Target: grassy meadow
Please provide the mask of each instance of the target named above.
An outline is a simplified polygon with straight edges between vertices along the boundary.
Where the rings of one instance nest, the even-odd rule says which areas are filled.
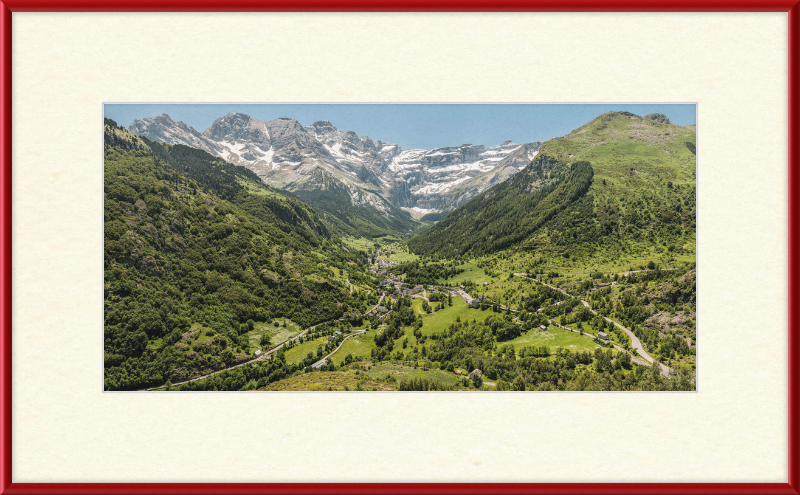
[[[571,351],[592,351],[599,346],[593,342],[592,337],[576,333],[553,326],[551,326],[545,331],[535,329],[528,332],[515,339],[497,344],[502,345],[508,344],[513,345],[516,351],[528,346],[548,346],[551,352],[555,352],[556,348],[561,347],[567,348]]]
[[[288,319],[282,318],[277,318],[270,322],[258,322],[254,324],[254,329],[246,334],[248,337],[250,345],[252,349],[261,349],[260,340],[262,335],[266,333],[270,339],[270,344],[269,349],[301,333],[303,329],[296,323]]]

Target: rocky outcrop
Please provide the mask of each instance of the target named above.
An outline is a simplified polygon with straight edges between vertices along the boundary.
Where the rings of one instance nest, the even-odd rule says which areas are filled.
[[[218,155],[221,149],[217,143],[209,139],[191,127],[182,122],[175,122],[166,113],[154,118],[137,119],[128,128],[129,131],[153,141],[162,142],[173,144],[180,144],[204,150],[214,155]]]

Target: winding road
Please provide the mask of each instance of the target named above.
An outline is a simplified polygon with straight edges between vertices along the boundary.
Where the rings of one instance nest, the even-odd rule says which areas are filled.
[[[177,386],[211,377],[217,374],[265,359],[267,356],[271,356],[286,344],[302,337],[320,325],[344,320],[344,318],[337,319],[319,323],[308,328],[302,332],[284,341],[276,346],[254,358],[247,361],[231,366],[200,376],[187,380],[171,384],[172,387]],[[166,388],[166,385],[137,390],[140,391],[151,391]],[[377,304],[372,307],[368,312],[373,310],[380,305],[385,295],[381,295]],[[347,337],[358,335],[355,333]],[[366,333],[365,329],[360,333]]]
[[[327,359],[338,351],[346,341],[352,337],[359,335],[365,334],[368,330],[364,329],[355,332],[345,337],[339,345],[330,353],[311,365],[311,367],[317,369],[326,363]]]
[[[600,316],[605,320],[625,332],[630,338],[632,347],[637,351],[637,353],[649,363],[653,363],[654,359],[645,351],[643,346],[640,341],[633,332],[616,322],[604,316],[600,315],[594,310],[591,307],[586,301],[581,300],[581,303],[595,315]],[[669,375],[671,369],[665,365],[659,362],[659,365],[661,369],[661,374],[665,376]]]
[[[634,355],[631,356],[633,360],[640,364],[651,364],[656,361],[645,350],[641,342],[632,331],[613,320],[597,313],[585,300],[579,301],[596,316],[601,316],[605,320],[620,329],[628,335],[631,341],[631,345],[646,363],[642,362],[641,359]],[[526,273],[514,273],[515,276],[523,277],[537,282],[550,288],[558,291],[570,298],[574,297],[562,289],[552,286],[536,278],[529,277]],[[668,376],[672,370],[665,365],[659,362],[662,376]],[[621,351],[628,352],[616,345],[613,346]],[[560,325],[555,325],[561,328],[567,328]]]

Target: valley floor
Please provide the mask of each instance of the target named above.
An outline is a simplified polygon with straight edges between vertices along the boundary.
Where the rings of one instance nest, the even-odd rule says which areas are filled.
[[[652,332],[643,340],[625,322],[627,313],[609,313],[606,305],[621,293],[631,295],[620,287],[643,278],[674,272],[686,275],[687,269],[631,270],[601,277],[604,282],[586,278],[578,291],[580,277],[535,275],[522,272],[505,275],[485,271],[480,260],[462,263],[459,275],[447,277],[452,285],[405,283],[400,260],[388,265],[391,255],[404,252],[396,245],[376,255],[373,269],[381,280],[379,301],[361,316],[366,325],[333,331],[343,320],[335,320],[302,330],[285,322],[272,329],[276,339],[275,345],[251,360],[217,372],[170,386],[182,390],[188,385],[204,388],[212,377],[222,378],[238,372],[255,376],[261,363],[275,370],[267,377],[251,378],[243,389],[277,391],[305,390],[336,391],[445,390],[497,390],[606,389],[610,390],[669,389],[693,390],[694,386],[693,367],[687,368],[688,360],[670,354],[659,345],[654,349]],[[451,338],[462,342],[448,351]],[[316,326],[331,329],[314,335]],[[596,290],[604,291],[605,297],[598,300]],[[555,377],[541,380],[538,373]],[[651,377],[660,374],[660,381]]]

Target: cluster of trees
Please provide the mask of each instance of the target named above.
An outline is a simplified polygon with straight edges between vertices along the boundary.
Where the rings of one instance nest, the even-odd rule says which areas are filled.
[[[448,386],[441,382],[423,377],[415,377],[403,379],[398,383],[398,390],[403,391],[441,391],[452,390],[453,387]]]
[[[452,306],[452,295],[448,292],[447,294],[440,292],[434,292],[429,294],[428,298],[430,302],[447,302],[447,306]]]
[[[437,285],[439,279],[447,280],[464,272],[463,263],[458,261],[431,262],[431,261],[415,261],[400,264],[389,269],[390,273],[397,275],[405,275],[405,282],[414,285]]]
[[[175,387],[175,390],[186,391],[224,391],[253,390],[264,387],[269,384],[291,376],[302,368],[300,366],[287,364],[285,357],[285,351],[282,347],[275,353],[273,359],[245,365],[219,373],[208,378],[191,382]]]
[[[540,284],[528,279],[521,279],[525,281],[525,293],[520,306],[529,312],[536,312],[538,309],[563,300],[567,297],[559,291],[542,284]]]
[[[510,315],[506,314],[502,316],[491,315],[483,321],[483,325],[487,326],[498,342],[508,341],[520,336],[522,332],[521,325],[514,323]]]
[[[401,338],[405,333],[404,327],[411,326],[415,327],[415,335],[418,341],[422,338],[421,328],[423,322],[421,316],[415,314],[411,306],[411,297],[402,297],[397,300],[393,306],[393,311],[386,320],[387,325],[384,330],[377,332],[374,340],[377,347],[371,351],[372,358],[377,361],[389,360],[393,358],[402,359],[403,353],[398,349],[393,356],[395,340]],[[403,345],[407,345],[406,341]]]
[[[266,321],[275,316],[286,316],[303,326],[340,317],[356,302],[344,286],[327,280],[333,264],[348,265],[350,272],[364,271],[357,254],[342,249],[310,206],[269,189],[253,173],[188,147],[164,145],[133,137],[127,146],[120,138],[124,131],[108,123],[106,133],[115,135],[114,144],[106,144],[104,170],[105,250],[105,388],[109,390],[139,389],[178,381],[249,359],[248,321]]]

